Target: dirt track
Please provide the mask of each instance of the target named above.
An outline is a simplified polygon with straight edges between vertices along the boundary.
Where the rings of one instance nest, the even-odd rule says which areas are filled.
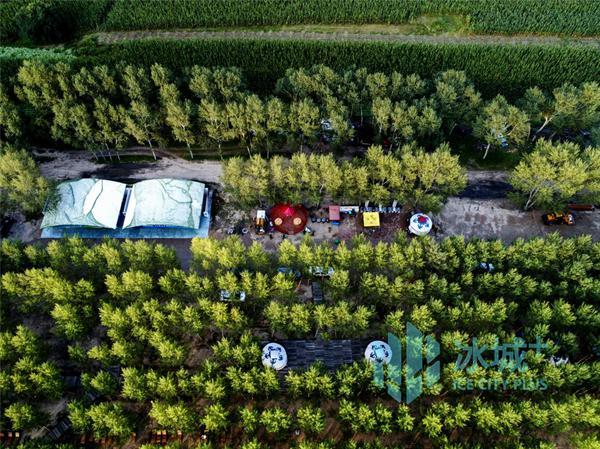
[[[458,235],[488,239],[499,238],[508,243],[517,238],[540,236],[556,231],[565,236],[587,234],[600,241],[600,211],[578,213],[575,226],[544,226],[541,221],[541,211],[523,212],[508,201],[506,194],[510,187],[507,183],[507,173],[500,171],[478,171],[472,170],[468,172],[469,186],[457,197],[449,198],[440,213],[432,216],[438,228],[437,238]],[[40,150],[35,153],[40,159],[40,168],[43,175],[49,178],[60,180],[84,177],[93,177],[125,181],[132,181],[163,177],[187,178],[217,185],[222,171],[221,163],[217,161],[205,161],[191,162],[166,153],[161,153],[158,162],[136,162],[116,164],[101,164],[94,161],[90,153],[79,151]],[[11,237],[29,241],[39,238],[39,222],[19,222],[11,230]],[[168,241],[164,240],[165,244],[175,247],[185,267],[189,265],[189,240]],[[215,236],[225,235],[222,229],[236,223],[229,223],[226,216],[216,218]],[[332,239],[331,233],[323,231],[314,235],[317,240]],[[134,148],[126,154],[148,154],[143,148]]]
[[[104,32],[95,34],[99,43],[108,44],[117,43],[122,41],[142,39],[245,39],[290,40],[347,41],[370,41],[443,44],[495,44],[518,45],[533,45],[538,44],[562,46],[567,45],[586,45],[600,47],[600,39],[595,37],[585,38],[568,38],[552,36],[536,36],[471,35],[460,36],[450,35],[421,35],[399,34],[361,33],[343,33],[289,31],[204,31],[182,30],[180,31],[130,31]]]
[[[157,178],[177,178],[190,179],[214,184],[218,183],[222,172],[220,161],[201,161],[193,162],[177,157],[165,152],[157,152],[159,157],[158,161],[145,161],[117,164],[96,162],[89,152],[81,151],[59,151],[42,149],[35,152],[36,157],[40,159],[40,169],[43,176],[57,180],[61,180],[88,177],[103,178],[124,181],[133,181]],[[126,155],[149,155],[148,150],[133,147],[122,154]]]

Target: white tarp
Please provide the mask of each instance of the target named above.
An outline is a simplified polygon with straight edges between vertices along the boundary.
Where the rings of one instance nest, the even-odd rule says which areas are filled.
[[[136,183],[132,189],[123,227],[128,228],[142,226],[157,226],[174,227],[199,228],[205,188],[202,183],[187,180],[167,179],[155,179]]]
[[[75,181],[67,181],[57,185],[58,202],[45,211],[41,227],[44,228],[54,226],[83,226],[116,229],[121,205],[126,185],[115,181],[91,179],[82,179]]]

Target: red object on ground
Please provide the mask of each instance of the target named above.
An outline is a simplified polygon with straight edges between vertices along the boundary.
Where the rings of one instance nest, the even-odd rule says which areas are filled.
[[[308,218],[308,211],[302,205],[278,204],[271,208],[268,215],[277,230],[285,234],[297,234],[305,229]]]

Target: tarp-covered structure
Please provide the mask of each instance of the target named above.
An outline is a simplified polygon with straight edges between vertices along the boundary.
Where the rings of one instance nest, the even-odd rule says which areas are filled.
[[[126,185],[115,181],[92,179],[82,179],[63,182],[57,186],[57,195],[56,202],[46,208],[41,226],[43,228],[58,226],[71,226],[105,228],[116,229]]]
[[[205,189],[204,184],[195,181],[174,179],[156,179],[139,182],[133,185],[127,207],[123,228],[142,227],[170,227],[199,228]]]

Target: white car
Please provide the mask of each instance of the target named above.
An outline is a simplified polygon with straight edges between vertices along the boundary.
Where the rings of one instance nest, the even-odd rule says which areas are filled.
[[[223,301],[230,301],[232,300],[232,296],[230,292],[226,290],[221,290],[220,293],[220,300]],[[233,296],[237,296],[238,301],[244,302],[246,298],[246,293],[243,291],[239,291],[238,293]]]

